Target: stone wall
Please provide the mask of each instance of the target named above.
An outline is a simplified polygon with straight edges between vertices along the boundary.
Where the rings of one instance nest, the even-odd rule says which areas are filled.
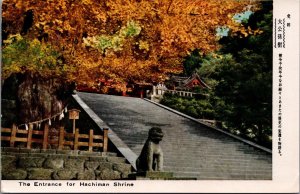
[[[1,153],[1,167],[2,171],[1,175],[3,180],[109,180],[126,179],[131,172],[131,165],[127,163],[125,158],[121,157],[117,157],[117,153],[105,152],[93,152],[73,150],[47,150],[35,149],[13,148],[2,148]]]

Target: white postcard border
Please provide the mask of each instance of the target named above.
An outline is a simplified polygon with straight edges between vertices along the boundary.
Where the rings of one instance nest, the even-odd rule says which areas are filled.
[[[65,181],[19,181],[1,180],[1,191],[7,193],[13,192],[16,193],[80,193],[137,193],[144,192],[151,193],[155,192],[190,193],[198,192],[211,193],[224,193],[228,192],[233,193],[284,193],[299,192],[299,52],[299,0],[273,0],[274,19],[287,18],[287,13],[291,16],[289,21],[291,24],[290,28],[286,28],[285,48],[274,48],[273,53],[273,173],[273,180],[259,181],[233,181],[229,180],[215,181],[142,181],[71,181],[73,180]],[[279,80],[278,78],[279,54],[282,53],[283,67],[282,73],[283,91],[281,96],[282,100],[282,142],[281,157],[278,151],[278,112],[279,100],[278,88]],[[91,183],[108,183],[110,186],[80,186],[80,182]],[[34,186],[35,182],[40,183],[61,183],[62,186]],[[124,183],[128,186],[113,186]],[[28,182],[31,186],[25,186]],[[67,186],[69,185],[74,183],[74,186]],[[273,39],[276,38],[273,32]]]

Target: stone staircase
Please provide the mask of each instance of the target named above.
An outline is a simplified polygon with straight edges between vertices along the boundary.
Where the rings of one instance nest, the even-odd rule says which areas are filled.
[[[142,99],[126,97],[84,93],[79,92],[78,96],[119,136],[136,155],[139,155],[148,135],[148,130],[154,126],[162,128],[165,135],[161,144],[164,154],[164,170],[172,172],[177,179],[196,178],[200,180],[268,180],[272,179],[272,152],[254,144],[250,145],[245,141],[236,138],[183,116]]]
[[[258,149],[213,130],[207,129],[201,129],[203,130],[194,131],[194,133],[188,132],[168,133],[166,134],[162,143],[162,148],[164,152],[164,170],[167,171],[174,172],[174,176],[178,178],[196,178],[200,180],[222,180],[226,179],[228,180],[245,179],[249,180],[254,179],[272,179],[272,157],[270,153]],[[138,155],[144,142],[132,136],[124,136],[129,143],[128,145]],[[137,147],[136,144],[142,145]]]
[[[127,163],[125,157],[118,157],[116,153],[106,152],[93,152],[74,150],[57,150],[51,149],[47,150],[19,148],[8,148],[4,147],[1,151],[1,172],[3,180],[111,180],[126,179],[131,172],[131,165]]]
[[[197,179],[216,179],[220,180],[225,179],[272,179],[272,158],[270,153],[263,151],[227,136],[226,135],[208,128],[203,128],[200,130],[190,130],[187,132],[180,132],[176,134],[169,133],[166,138],[165,143],[163,148],[166,153],[165,156],[165,170],[174,172],[174,176],[181,177],[197,177]],[[196,122],[190,125],[197,125]],[[176,154],[171,150],[176,150]],[[174,153],[169,155],[168,152]],[[177,139],[181,136],[180,140]]]

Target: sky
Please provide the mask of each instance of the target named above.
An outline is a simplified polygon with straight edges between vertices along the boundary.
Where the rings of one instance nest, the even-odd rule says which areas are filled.
[[[247,22],[249,18],[253,13],[252,11],[247,10],[247,11],[240,13],[236,14],[233,16],[233,20],[234,20],[239,23],[243,22]],[[222,37],[227,36],[228,36],[229,30],[230,29],[226,26],[221,26],[216,29],[216,36]]]

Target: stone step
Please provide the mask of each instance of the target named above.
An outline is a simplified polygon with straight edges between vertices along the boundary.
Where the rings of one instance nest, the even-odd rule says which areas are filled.
[[[249,159],[263,159],[267,158],[271,159],[272,158],[268,155],[260,154],[250,154],[235,152],[234,151],[230,152],[230,151],[225,154],[226,151],[221,152],[210,152],[202,151],[204,152],[199,151],[179,150],[177,148],[177,152],[173,153],[171,151],[173,150],[169,150],[163,149],[164,155],[167,158],[176,158],[180,157],[185,158],[209,158],[214,157],[218,159],[219,158],[231,158],[244,159],[242,158]]]
[[[258,170],[267,171],[271,172],[272,171],[272,167],[271,169],[268,165],[261,166],[263,165],[258,166],[254,164],[235,165],[233,164],[206,164],[202,166],[198,164],[196,165],[191,165],[185,164],[187,165],[182,165],[178,163],[166,163],[168,164],[164,164],[164,168],[174,170],[174,171],[182,169],[186,169],[187,171],[191,171],[190,169],[185,167],[186,166],[188,166],[193,169],[228,169],[232,170],[237,169],[243,169],[240,171],[247,171],[249,170],[254,171]]]
[[[230,154],[214,153],[209,153],[199,152],[201,153],[195,152],[190,153],[184,152],[182,152],[175,155],[173,154],[165,153],[164,156],[165,159],[171,159],[184,158],[195,159],[199,158],[203,159],[206,158],[225,159],[230,159],[232,158],[237,160],[239,159],[243,160],[243,159],[247,160],[248,159],[270,159],[268,160],[272,159],[270,158],[265,155],[244,154],[239,154],[235,153],[228,155]]]
[[[168,140],[170,141],[179,143],[183,142],[186,144],[191,144],[192,146],[191,142],[193,142],[193,144],[200,146],[208,147],[213,146],[222,146],[233,147],[237,147],[241,146],[241,148],[246,148],[255,149],[259,149],[251,145],[247,144],[246,143],[233,140],[234,141],[230,140],[226,141],[214,138],[203,139],[200,135],[197,139],[187,139],[183,141],[179,140]]]
[[[140,180],[144,179],[145,181],[145,179],[154,180],[162,180],[169,179],[173,177],[173,172],[159,171],[149,171],[145,172],[138,172],[130,174],[129,177],[130,178],[134,180]]]
[[[234,161],[239,162],[247,162],[255,160],[270,162],[272,161],[272,159],[265,157],[260,157],[256,156],[250,157],[233,157],[227,156],[229,157],[224,157],[217,155],[208,157],[204,156],[198,156],[192,155],[194,156],[184,155],[179,155],[178,157],[174,156],[164,156],[164,161],[168,162],[169,161],[187,161],[198,160],[202,162],[203,161],[213,161],[232,162]]]
[[[267,169],[271,169],[271,166],[266,163],[258,165],[257,164],[253,164],[251,161],[246,163],[237,162],[227,163],[217,162],[213,161],[209,162],[210,161],[204,161],[201,163],[192,163],[188,162],[172,161],[170,162],[164,162],[164,166],[182,167],[186,166],[197,167],[201,168],[203,166],[210,167],[208,166],[217,167],[226,167],[230,168],[234,167],[245,168],[255,168],[259,166],[269,168]]]
[[[268,156],[268,158],[271,154],[249,147],[243,148],[243,149],[235,147],[230,148],[228,147],[224,147],[224,145],[220,146],[213,146],[207,147],[191,145],[192,146],[183,145],[179,145],[175,146],[173,144],[161,146],[164,152],[172,151],[176,148],[177,152],[182,153],[200,154],[215,155],[245,155],[245,156],[249,155]],[[129,144],[129,148],[130,147],[138,154],[141,150],[143,146],[139,146],[139,149],[136,145],[134,146],[133,144]],[[193,150],[192,151],[192,152],[189,151]]]
[[[229,150],[233,150],[242,152],[245,151],[256,153],[266,153],[262,151],[261,151],[257,149],[254,149],[250,147],[238,148],[242,145],[232,146],[230,147],[225,144],[219,145],[210,145],[206,146],[202,145],[198,145],[194,143],[192,144],[179,144],[178,142],[174,142],[174,143],[169,142],[168,144],[162,144],[161,147],[165,149],[174,149],[175,147],[179,149],[183,149],[200,150],[215,150],[220,151]],[[132,145],[134,145],[133,143]]]
[[[195,154],[183,153],[185,154],[171,155],[164,155],[164,160],[167,161],[180,159],[187,160],[194,160],[192,159],[199,160],[212,160],[210,159],[216,160],[220,160],[224,161],[229,160],[242,160],[240,161],[249,160],[259,160],[271,162],[272,160],[272,158],[266,156],[260,155],[262,156],[256,155],[243,155],[245,156],[237,155],[221,155],[217,154],[213,155],[199,154]]]
[[[252,166],[253,160],[241,161],[229,160],[231,161],[212,159],[208,160],[203,160],[195,159],[199,162],[195,163],[189,161],[194,161],[196,160],[190,160],[188,161],[183,159],[178,159],[176,160],[164,160],[164,164],[165,166],[167,165],[172,166],[170,165],[185,166],[204,166],[202,165],[210,166],[214,165],[239,166],[239,167],[244,166]],[[260,164],[260,166],[268,166],[271,168],[270,164],[269,166],[269,161],[262,161]],[[257,164],[253,165],[256,166],[257,166]]]
[[[224,176],[224,173],[222,176],[222,173],[206,172],[199,173],[191,172],[186,172],[180,171],[178,172],[174,172],[174,177],[195,177],[199,180],[233,180],[250,179],[248,180],[256,179],[260,180],[259,179],[263,180],[267,179],[266,175],[264,174],[255,174],[249,175],[241,173],[231,173]],[[271,177],[267,178],[269,179],[273,178]]]
[[[178,178],[180,181],[181,177],[184,178],[194,178],[198,180],[229,180],[233,178],[218,176],[220,175],[215,175],[207,174],[209,175],[205,174],[207,175],[201,174],[203,175],[198,174],[188,173],[176,173],[178,172],[174,173],[174,177]]]
[[[178,147],[181,148],[186,148],[181,146],[183,146],[183,145],[189,148],[206,149],[215,150],[213,149],[224,150],[229,150],[233,149],[239,151],[249,150],[250,151],[265,152],[263,151],[262,151],[257,148],[252,147],[248,145],[245,145],[241,143],[233,144],[219,143],[221,144],[214,142],[206,143],[202,141],[197,141],[189,140],[189,142],[187,143],[183,143],[180,141],[168,142],[164,143],[164,142],[161,143],[161,147],[168,148]]]
[[[169,167],[171,166],[166,166],[165,165],[164,170],[168,171],[177,172],[181,171],[188,172],[223,172],[227,173],[234,172],[241,172],[249,174],[255,174],[258,172],[269,173],[273,170],[271,169],[265,168],[261,168],[259,169],[254,167],[248,168],[250,167],[246,167],[243,169],[235,167],[226,167],[226,166],[215,168],[211,166],[210,167],[206,167],[200,168],[202,167],[196,167],[192,169],[190,168],[183,168],[179,166],[175,166]]]
[[[182,166],[186,165],[190,166],[199,165],[212,165],[212,164],[216,165],[221,164],[226,165],[243,166],[247,165],[248,166],[252,164],[253,162],[253,160],[244,160],[236,161],[232,159],[232,160],[206,159],[193,159],[188,160],[180,158],[176,159],[178,160],[168,160],[164,159],[164,164],[167,165],[167,164],[172,165],[177,164]],[[271,167],[269,164],[270,161],[266,160],[260,160],[261,163],[259,164],[262,166],[266,165]],[[189,161],[195,161],[195,160],[199,161],[196,163],[192,163]]]
[[[231,142],[227,143],[218,141],[210,140],[202,140],[201,138],[193,139],[179,139],[177,138],[179,137],[174,137],[178,139],[164,139],[161,143],[163,145],[171,143],[171,144],[176,145],[176,144],[183,145],[196,145],[204,147],[218,146],[222,146],[226,145],[228,147],[234,147],[242,145],[244,143],[239,142],[229,143]],[[128,137],[127,141],[128,140],[138,141],[139,143],[143,143],[146,141],[141,141],[136,138],[132,138]],[[251,146],[248,147],[251,148]],[[126,138],[125,136],[124,138]],[[247,144],[246,146],[248,146]]]
[[[200,176],[199,173],[195,172],[174,172],[174,177],[183,177],[196,178]]]
[[[235,146],[243,144],[244,143],[238,142],[227,142],[227,143],[220,140],[214,139],[203,139],[200,137],[194,138],[196,139],[188,138],[180,138],[179,140],[177,135],[174,139],[169,138],[162,141],[162,144],[164,144],[164,142],[177,143],[183,144],[187,144],[187,145],[191,144],[192,141],[194,145],[195,144],[199,144],[200,145],[209,147],[209,146],[214,144],[215,145],[225,145],[229,147],[231,146]]]
[[[174,171],[189,171],[187,172],[194,171],[214,171],[220,169],[227,169],[231,171],[238,171],[236,170],[242,171],[240,170],[242,169],[237,166],[232,165],[232,166],[225,165],[221,165],[203,166],[184,166],[186,167],[178,166],[171,166],[165,165],[164,168],[164,170],[169,171],[173,170]],[[245,168],[241,170],[244,171],[253,171],[253,169],[256,171],[268,171],[268,172],[273,169],[268,166],[265,167],[252,165],[253,166],[245,166]]]
[[[171,153],[172,150],[170,150],[162,149],[164,153],[164,155],[173,156],[177,156],[175,157],[182,156],[191,156],[191,157],[195,156],[199,157],[200,156],[206,157],[207,154],[207,157],[213,156],[228,157],[234,156],[238,157],[245,156],[245,157],[258,156],[266,157],[266,155],[262,155],[256,154],[258,155],[252,154],[245,154],[237,152],[231,151],[228,152],[228,154],[223,154],[224,153],[224,149],[222,154],[221,152],[216,152],[198,151],[200,150],[196,151],[188,150],[190,149],[184,150],[176,149],[177,152],[175,152]]]
[[[240,175],[242,176],[247,174],[253,176],[262,177],[266,175],[267,174],[265,173],[270,174],[270,172],[258,173],[249,172],[241,171],[197,171],[177,171],[173,173],[175,176],[198,177],[204,177],[215,176],[222,177],[226,176],[228,177],[232,177]]]

